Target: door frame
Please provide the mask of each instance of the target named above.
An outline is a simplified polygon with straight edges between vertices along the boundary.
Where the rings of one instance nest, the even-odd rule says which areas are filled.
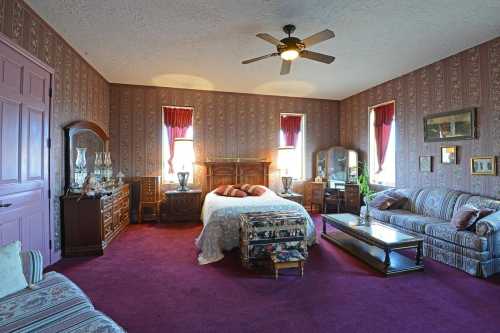
[[[48,115],[48,138],[49,142],[44,143],[44,147],[48,150],[48,155],[47,153],[48,163],[44,163],[48,169],[45,173],[48,177],[47,181],[48,185],[48,221],[50,233],[49,238],[49,248],[50,256],[49,261],[51,265],[61,259],[61,251],[55,251],[54,245],[54,232],[55,224],[53,220],[53,213],[54,209],[53,200],[51,193],[52,170],[54,170],[51,158],[51,147],[49,143],[52,141],[52,133],[51,128],[53,111],[52,113],[53,103],[52,97],[53,95],[53,86],[55,69],[50,66],[13,41],[4,33],[0,32],[0,41],[24,57],[50,74],[49,98]]]

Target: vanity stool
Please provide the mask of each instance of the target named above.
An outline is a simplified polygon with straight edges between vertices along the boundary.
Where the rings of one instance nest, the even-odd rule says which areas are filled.
[[[277,281],[279,274],[279,269],[296,268],[300,270],[301,278],[304,273],[304,267],[305,257],[298,250],[292,249],[294,250],[285,250],[273,252],[271,256],[271,260],[273,264],[273,269],[275,274],[275,278]]]

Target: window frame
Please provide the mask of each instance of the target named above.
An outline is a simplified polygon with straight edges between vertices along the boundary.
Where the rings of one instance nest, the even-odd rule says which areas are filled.
[[[368,145],[367,153],[368,157],[368,174],[370,175],[369,180],[370,185],[386,187],[387,188],[395,188],[397,179],[396,155],[397,147],[397,129],[396,114],[397,116],[396,100],[391,100],[368,107],[368,133],[367,137]],[[394,107],[393,132],[394,136],[393,141],[394,139],[394,184],[383,183],[379,183],[373,182],[371,177],[372,173],[371,167],[372,155],[371,150],[372,152],[371,141],[373,128],[371,118],[372,110],[373,112],[375,108],[393,103]]]
[[[164,171],[168,160],[165,159],[164,152],[164,147],[166,132],[166,128],[164,120],[164,108],[183,108],[192,110],[192,118],[191,133],[192,131],[191,139],[193,139],[193,152],[194,150],[194,139],[195,135],[194,130],[195,108],[191,106],[182,106],[168,105],[164,105],[160,107],[161,117],[161,142],[160,146],[161,160],[161,184],[177,184],[178,182],[176,174],[176,170],[174,168],[174,174],[175,178],[164,177],[164,175],[169,173]],[[192,169],[189,176],[188,185],[194,185],[195,179],[195,167],[193,163]]]
[[[293,178],[294,181],[304,181],[306,177],[305,176],[306,172],[305,171],[306,162],[305,164],[306,150],[306,124],[307,118],[306,120],[307,115],[303,113],[284,112],[280,112],[279,115],[278,141],[278,146],[281,147],[281,116],[300,116],[301,118],[300,138],[302,150],[301,157],[301,174],[299,178]]]

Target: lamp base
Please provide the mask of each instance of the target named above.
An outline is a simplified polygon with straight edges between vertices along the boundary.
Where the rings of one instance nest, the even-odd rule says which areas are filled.
[[[285,177],[281,177],[283,186],[283,193],[286,194],[291,194],[292,184],[292,177],[286,176],[287,177],[283,176]]]
[[[191,190],[187,187],[189,176],[189,172],[178,172],[177,175],[179,182],[179,186],[176,191],[180,191],[185,192]]]

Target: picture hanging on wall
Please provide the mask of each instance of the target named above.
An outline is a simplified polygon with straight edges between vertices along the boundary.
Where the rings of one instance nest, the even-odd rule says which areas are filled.
[[[457,164],[457,146],[445,146],[441,147],[441,163],[444,164]]]
[[[477,108],[469,108],[463,110],[441,113],[431,115],[424,117],[424,142],[432,142],[456,140],[473,139],[476,137],[476,118]]]
[[[433,171],[432,167],[432,163],[433,157],[431,156],[420,156],[419,159],[419,168],[420,172],[427,173],[429,173]]]
[[[471,158],[471,174],[474,175],[491,175],[495,176],[496,174],[496,157],[494,156],[476,156]]]

